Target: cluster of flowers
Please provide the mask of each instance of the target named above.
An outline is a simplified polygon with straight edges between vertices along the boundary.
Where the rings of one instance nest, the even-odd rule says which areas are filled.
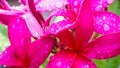
[[[0,58],[0,64],[1,66],[5,66],[7,68],[39,68],[40,65],[43,64],[50,53],[53,53],[54,55],[50,57],[50,59],[47,65],[46,64],[46,68],[97,68],[94,62],[93,63],[93,59],[106,59],[114,57],[120,54],[120,17],[117,15],[107,10],[108,5],[112,3],[114,1],[112,0],[20,0],[20,6],[16,7],[10,7],[6,0],[0,0],[0,18],[1,24],[3,24],[8,27],[8,36],[11,44],[6,48],[6,50],[1,53]],[[53,18],[58,16],[62,16],[64,18],[63,19],[59,21],[54,23],[51,21]],[[50,12],[50,15],[45,19],[42,14],[44,12]],[[100,34],[103,36],[98,37],[98,34]],[[33,40],[30,39],[32,38]]]

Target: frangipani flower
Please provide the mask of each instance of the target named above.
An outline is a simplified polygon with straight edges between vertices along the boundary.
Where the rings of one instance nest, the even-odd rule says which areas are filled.
[[[5,65],[6,67],[15,68],[39,68],[39,64],[40,65],[45,61],[51,50],[53,46],[54,42],[54,38],[53,38],[49,36],[44,36],[40,39],[34,40],[36,41],[31,42],[31,36],[25,21],[23,18],[16,16],[18,17],[13,17],[15,18],[11,20],[8,25],[8,33],[11,44],[0,56],[0,65]]]
[[[116,33],[104,35],[92,41],[90,39],[92,35],[94,28],[93,26],[94,22],[94,16],[92,12],[93,11],[90,6],[90,2],[89,0],[85,0],[82,4],[80,12],[78,16],[77,15],[76,26],[75,32],[71,30],[65,30],[57,34],[57,36],[62,43],[61,47],[63,47],[63,49],[61,50],[53,56],[51,57],[49,62],[47,66],[47,68],[96,68],[96,66],[92,60],[93,59],[105,59],[114,57],[118,55],[119,55],[120,51],[120,40],[119,35],[120,37],[120,33]],[[113,40],[110,40],[111,39]]]

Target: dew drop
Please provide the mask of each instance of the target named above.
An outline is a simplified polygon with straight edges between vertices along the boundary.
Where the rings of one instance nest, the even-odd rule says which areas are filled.
[[[103,20],[106,20],[106,16],[103,16]]]
[[[115,0],[107,0],[107,3],[110,4]]]
[[[78,2],[76,1],[74,1],[74,6],[77,6],[78,4]]]
[[[110,29],[109,25],[105,24],[104,23],[103,27],[105,31],[109,31]]]
[[[95,9],[97,11],[101,10],[101,9],[103,6],[102,5],[98,5]]]
[[[89,65],[85,65],[85,67],[83,68],[89,68]]]
[[[60,67],[62,63],[61,62],[57,62],[57,66]]]

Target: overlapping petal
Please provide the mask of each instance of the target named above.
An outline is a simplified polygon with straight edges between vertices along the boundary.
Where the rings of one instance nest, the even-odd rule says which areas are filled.
[[[62,51],[60,52],[59,52],[50,58],[50,60],[46,67],[47,68],[71,68],[72,67],[72,63],[73,63],[76,55],[72,52],[68,51]]]
[[[89,43],[87,47],[83,49],[83,53],[85,53],[90,57],[96,59],[102,59],[111,58],[120,54],[120,33],[115,33],[111,34],[108,34],[101,37],[95,40],[90,43]]]
[[[8,32],[10,41],[12,45],[12,47],[13,45],[16,52],[17,56],[19,56],[19,59],[23,61],[24,59],[25,61],[25,58],[27,50],[28,44],[30,44],[31,40],[31,35],[27,27],[26,23],[24,19],[20,17],[13,17],[15,18],[11,20],[8,26]]]
[[[54,42],[54,38],[50,37],[44,37],[40,39],[39,39],[32,43],[29,47],[28,54],[29,56],[27,57],[29,57],[31,61],[29,62],[31,62],[29,67],[34,68],[40,67],[38,66],[41,65],[46,59],[51,51],[53,47]]]
[[[76,38],[76,48],[80,47],[80,45],[86,45],[84,44],[88,43],[89,40],[92,34],[94,29],[93,25],[94,23],[93,18],[93,14],[91,10],[90,3],[89,5],[89,0],[85,0],[83,3],[80,13],[78,16],[77,20],[75,21],[77,22],[76,25],[76,36],[75,34]]]
[[[13,16],[24,14],[22,12],[16,11],[12,11],[0,9],[0,20],[2,24],[8,25],[9,21],[13,18]]]
[[[102,34],[108,34],[116,32],[120,32],[120,16],[117,15],[111,12],[99,12],[97,13],[96,13],[94,18],[95,22],[95,26],[93,27],[95,27],[95,31]]]
[[[24,18],[29,29],[32,35],[33,36],[37,38],[43,35],[43,30],[39,23],[33,15],[29,12],[27,12],[27,13],[23,15],[23,19]]]
[[[63,20],[63,21],[58,22],[51,25],[46,32],[48,34],[52,34],[56,35],[58,33],[71,27],[76,24],[71,22],[72,21],[67,20]]]
[[[82,3],[85,1],[83,0],[68,0],[68,2],[70,6],[71,11],[73,11],[77,14],[80,10],[82,6]]]
[[[17,55],[15,55],[15,51],[13,46],[8,46],[10,47],[6,48],[7,49],[3,52],[2,53],[0,56],[0,65],[14,66],[23,66],[23,65],[17,57]]]

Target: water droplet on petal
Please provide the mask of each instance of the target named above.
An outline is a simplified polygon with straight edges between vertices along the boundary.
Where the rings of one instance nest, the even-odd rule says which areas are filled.
[[[103,16],[103,20],[106,20],[106,16]]]
[[[57,66],[60,67],[62,63],[61,62],[57,62]]]
[[[107,0],[107,3],[110,4],[115,0]]]
[[[83,68],[89,68],[89,65],[85,65],[85,67]]]
[[[109,31],[110,29],[109,25],[105,24],[103,26],[105,31]]]
[[[74,1],[74,6],[77,6],[78,4],[78,2],[76,1]]]

